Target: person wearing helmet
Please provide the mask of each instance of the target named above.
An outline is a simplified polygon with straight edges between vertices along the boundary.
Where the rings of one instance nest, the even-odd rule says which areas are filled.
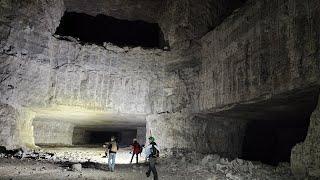
[[[153,173],[154,179],[154,180],[158,180],[158,176],[157,171],[155,166],[157,158],[159,157],[159,148],[155,142],[155,141],[154,137],[150,136],[148,139],[149,141],[149,145],[144,149],[146,149],[145,152],[148,162],[148,171],[146,172],[146,176],[149,177],[151,172]]]
[[[131,146],[132,146],[132,157],[130,163],[131,164],[134,157],[136,154],[136,164],[138,164],[138,156],[140,152],[141,154],[141,147],[136,138],[135,140],[134,138],[133,143]]]
[[[114,170],[115,166],[115,162],[116,154],[119,149],[119,147],[116,141],[116,138],[115,137],[111,137],[111,141],[110,144],[109,144],[107,149],[109,150],[109,154],[108,163],[109,169],[112,173]]]

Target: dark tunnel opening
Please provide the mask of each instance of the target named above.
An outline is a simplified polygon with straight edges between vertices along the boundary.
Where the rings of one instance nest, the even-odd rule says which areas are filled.
[[[279,162],[290,162],[291,150],[298,143],[304,141],[307,135],[311,115],[317,104],[319,90],[316,89],[309,92],[300,94],[296,96],[280,100],[282,102],[271,101],[267,103],[263,111],[254,114],[259,114],[258,118],[254,117],[248,122],[244,138],[242,149],[242,158],[246,160],[257,161],[272,165],[278,165]],[[272,105],[272,106],[268,106],[267,104]],[[267,108],[272,107],[272,109]]]
[[[103,144],[106,142],[110,142],[110,140],[112,136],[116,138],[116,140],[119,144],[122,147],[126,147],[131,145],[133,139],[136,138],[137,134],[137,131],[135,130],[128,130],[124,131],[118,130],[120,131],[93,131],[89,132],[89,140],[88,144]]]
[[[83,44],[87,43],[92,44],[103,45],[104,42],[111,43],[118,46],[123,47],[125,46],[134,47],[140,46],[146,48],[164,48],[164,37],[162,31],[157,23],[150,23],[140,20],[134,21],[122,20],[118,19],[108,16],[102,15],[92,16],[82,13],[66,12],[62,18],[59,26],[56,30],[55,34],[63,37],[66,36],[70,36],[75,38],[79,38],[80,42]]]
[[[117,142],[118,142],[120,147],[126,147],[130,146],[133,140],[133,139],[137,138],[137,129],[109,129],[111,130],[95,129],[89,128],[89,129],[81,127],[76,127],[74,130],[72,144],[75,145],[79,145],[100,146],[108,142],[110,142],[111,138],[111,137],[115,137]]]
[[[307,134],[308,127],[309,121],[306,119],[302,121],[300,120],[282,120],[280,123],[278,120],[262,121],[257,120],[251,121],[248,125],[245,135],[242,152],[242,158],[247,160],[256,161],[260,161],[264,163],[272,165],[276,165],[280,162],[290,162],[290,157],[292,148],[298,143],[304,141]]]
[[[107,132],[109,131],[105,132],[93,131],[91,132],[89,132],[89,142],[87,143],[92,144],[102,144],[106,142],[109,142],[111,138],[111,137],[115,137],[117,141],[120,141],[121,139],[121,133],[119,132]]]

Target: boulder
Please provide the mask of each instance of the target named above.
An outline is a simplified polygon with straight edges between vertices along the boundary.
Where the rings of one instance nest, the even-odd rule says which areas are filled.
[[[74,171],[79,171],[79,173],[82,169],[82,165],[78,163],[79,164],[73,164],[71,168],[73,172]]]

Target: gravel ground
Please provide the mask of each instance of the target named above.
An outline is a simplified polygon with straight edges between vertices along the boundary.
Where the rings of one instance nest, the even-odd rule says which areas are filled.
[[[74,148],[44,148],[43,151],[47,152],[54,153],[54,156],[47,156],[48,158],[24,158],[4,157],[0,158],[0,179],[51,179],[109,179],[126,180],[130,179],[134,180],[153,179],[152,177],[147,178],[145,174],[147,167],[143,162],[144,158],[141,158],[140,165],[128,164],[130,158],[129,149],[121,149],[117,158],[119,158],[116,167],[115,172],[110,172],[107,167],[106,158],[102,158],[104,151],[100,148],[92,148],[76,147]],[[163,157],[158,160],[157,169],[158,169],[159,179],[168,180],[289,180],[294,179],[290,171],[289,163],[282,163],[277,167],[270,166],[256,162],[245,161],[240,159],[230,160],[213,154],[207,155],[194,153],[190,154],[179,154],[172,157]],[[80,172],[72,171],[71,166],[76,163],[82,163],[82,169]]]

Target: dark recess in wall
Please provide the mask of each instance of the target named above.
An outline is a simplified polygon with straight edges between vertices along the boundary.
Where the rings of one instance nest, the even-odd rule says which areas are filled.
[[[243,144],[242,154],[241,158],[253,161],[260,161],[267,164],[274,165],[278,165],[279,162],[290,162],[291,150],[298,143],[304,141],[307,135],[311,115],[317,105],[318,99],[319,89],[316,89],[296,95],[291,97],[285,98],[278,102],[272,101],[268,102],[272,105],[272,110],[266,107],[267,111],[257,111],[252,114],[259,114],[259,116],[252,116],[247,126]]]
[[[298,143],[304,141],[307,133],[309,121],[306,119],[302,120],[282,119],[277,120],[263,121],[257,120],[250,122],[247,128],[244,141],[243,147],[242,158],[247,160],[260,161],[264,163],[272,165],[276,165],[280,162],[290,162],[291,149]]]
[[[146,48],[162,48],[164,44],[163,34],[158,24],[156,23],[150,23],[142,21],[134,21],[122,20],[118,19],[108,16],[102,15],[92,16],[82,13],[66,12],[62,18],[59,26],[56,30],[55,34],[62,36],[70,36],[75,38],[79,38],[82,44],[88,43],[91,44],[103,45],[104,42],[111,43],[118,46],[123,47],[125,46],[134,47],[140,46]]]

